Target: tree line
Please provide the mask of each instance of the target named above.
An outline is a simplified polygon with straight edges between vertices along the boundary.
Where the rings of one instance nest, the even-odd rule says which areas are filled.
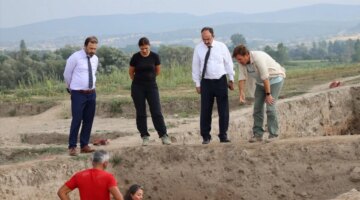
[[[54,51],[46,50],[29,50],[26,46],[25,40],[20,40],[20,48],[18,51],[8,51],[6,50],[0,51],[0,91],[17,88],[20,84],[27,85],[32,85],[33,83],[40,82],[50,79],[62,80],[64,67],[66,63],[66,59],[74,52],[82,48],[68,45]],[[262,49],[273,57],[277,61],[282,64],[292,60],[325,60],[337,62],[360,62],[360,40],[348,40],[346,41],[328,41],[313,42],[311,48],[303,44],[286,47],[283,43],[279,43],[276,47],[266,46]],[[130,58],[133,52],[129,52],[121,49],[107,46],[100,46],[97,51],[99,62],[98,73],[110,74],[116,70],[127,68],[129,63]],[[173,46],[159,45],[161,46],[152,48],[159,54],[163,67],[167,68],[178,66],[183,67],[187,67],[191,66],[193,52],[193,48],[184,46]],[[238,33],[230,36],[229,50],[232,51],[235,46],[239,44],[246,44],[246,38],[242,35]]]
[[[354,40],[349,39],[345,41],[333,41],[325,42],[327,41],[313,42],[310,48],[304,44],[300,44],[292,47],[287,47],[282,43],[278,44],[276,48],[273,48],[267,45],[264,49],[265,52],[274,57],[274,59],[283,64],[289,61],[294,60],[326,60],[332,62],[350,63],[351,62],[360,62],[360,39]]]

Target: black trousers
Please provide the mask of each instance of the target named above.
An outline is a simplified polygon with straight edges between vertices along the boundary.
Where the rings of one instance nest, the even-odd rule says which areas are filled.
[[[161,111],[160,99],[157,84],[155,83],[144,84],[132,83],[131,88],[131,94],[136,110],[136,122],[137,128],[141,135],[141,137],[150,136],[147,126],[146,102],[147,100],[149,107],[153,123],[155,128],[158,133],[159,137],[161,137],[166,134],[167,134],[167,130],[165,125],[164,118]]]
[[[216,98],[219,120],[219,135],[220,140],[227,139],[227,132],[229,124],[229,112],[228,91],[228,87],[226,74],[219,79],[202,79],[201,84],[201,107],[200,124],[200,128],[201,136],[205,139],[211,139],[210,130],[211,132],[212,112],[214,102],[214,98]]]

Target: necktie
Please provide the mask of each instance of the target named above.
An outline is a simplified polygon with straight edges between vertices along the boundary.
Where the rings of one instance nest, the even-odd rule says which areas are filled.
[[[90,60],[90,56],[87,56],[88,62],[88,69],[89,83],[88,85],[90,90],[91,89],[93,88],[93,79],[92,68]]]
[[[203,67],[202,76],[202,80],[204,78],[207,66],[208,58],[209,60],[210,53],[212,46],[208,46],[208,50],[205,56],[204,69]]]

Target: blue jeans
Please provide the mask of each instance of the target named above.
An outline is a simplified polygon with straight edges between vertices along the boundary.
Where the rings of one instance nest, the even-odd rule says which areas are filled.
[[[73,90],[71,93],[71,100],[72,120],[70,129],[69,142],[69,148],[77,147],[77,139],[81,123],[82,125],[80,136],[80,147],[82,148],[87,145],[88,145],[91,133],[92,126],[94,118],[96,106],[96,93],[89,94],[85,94]]]
[[[270,138],[271,137],[277,137],[278,126],[278,122],[276,110],[276,101],[277,101],[284,82],[284,80],[281,81],[281,82],[273,84],[270,86],[271,90],[271,96],[275,99],[275,103],[271,105],[265,103],[266,94],[263,86],[256,84],[255,94],[255,98],[253,116],[254,121],[253,128],[253,132],[254,136],[258,137],[262,137],[264,132],[263,126],[264,120],[264,104],[266,104],[267,124]]]

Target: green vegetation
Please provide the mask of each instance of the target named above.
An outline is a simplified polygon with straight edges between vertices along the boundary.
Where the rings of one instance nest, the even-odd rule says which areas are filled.
[[[20,50],[15,52],[0,51],[0,106],[6,107],[6,113],[0,113],[3,116],[14,116],[23,114],[16,109],[16,105],[32,104],[39,112],[44,111],[43,107],[50,107],[60,100],[69,99],[62,77],[65,61],[70,54],[81,48],[69,46],[53,51],[31,51],[27,50],[25,42],[21,41]],[[287,79],[281,96],[286,97],[304,93],[314,85],[329,82],[335,79],[360,74],[359,64],[353,63],[358,61],[360,57],[360,41],[347,41],[323,42],[313,43],[311,48],[301,45],[289,48],[280,42],[275,50],[268,46],[263,49],[284,65],[287,70]],[[199,97],[195,90],[191,75],[192,48],[173,46],[159,46],[157,50],[162,60],[162,66],[161,74],[157,78],[164,114],[175,114],[182,116],[187,116],[198,113]],[[128,75],[128,63],[131,56],[116,48],[101,46],[97,53],[100,60],[99,70],[97,75],[98,113],[106,112],[106,116],[114,117],[119,116],[128,116],[133,117],[134,113],[130,92],[131,82]],[[240,34],[234,34],[231,38],[232,48],[238,43],[246,43],[245,38]],[[237,90],[229,93],[231,101],[237,102],[238,94]],[[66,118],[70,116],[68,112],[64,112],[62,117]],[[231,108],[237,107],[234,103]]]
[[[114,153],[113,156],[112,154],[109,162],[112,164],[113,169],[114,168],[119,165],[121,164],[123,159],[121,157],[120,153],[116,153],[118,152]]]
[[[358,75],[360,75],[360,64],[333,64],[329,62],[317,61],[297,61],[295,62],[288,62],[289,66],[285,66],[287,70],[287,76],[282,95],[287,96],[292,96],[304,93],[308,91],[312,86],[319,84],[328,83],[336,79]]]
[[[61,154],[67,152],[67,148],[63,147],[46,147],[42,148],[31,148],[15,149],[11,150],[8,154],[4,153],[7,151],[4,150],[0,151],[0,165],[5,163],[7,164],[12,162],[16,162],[25,161],[45,156]]]

